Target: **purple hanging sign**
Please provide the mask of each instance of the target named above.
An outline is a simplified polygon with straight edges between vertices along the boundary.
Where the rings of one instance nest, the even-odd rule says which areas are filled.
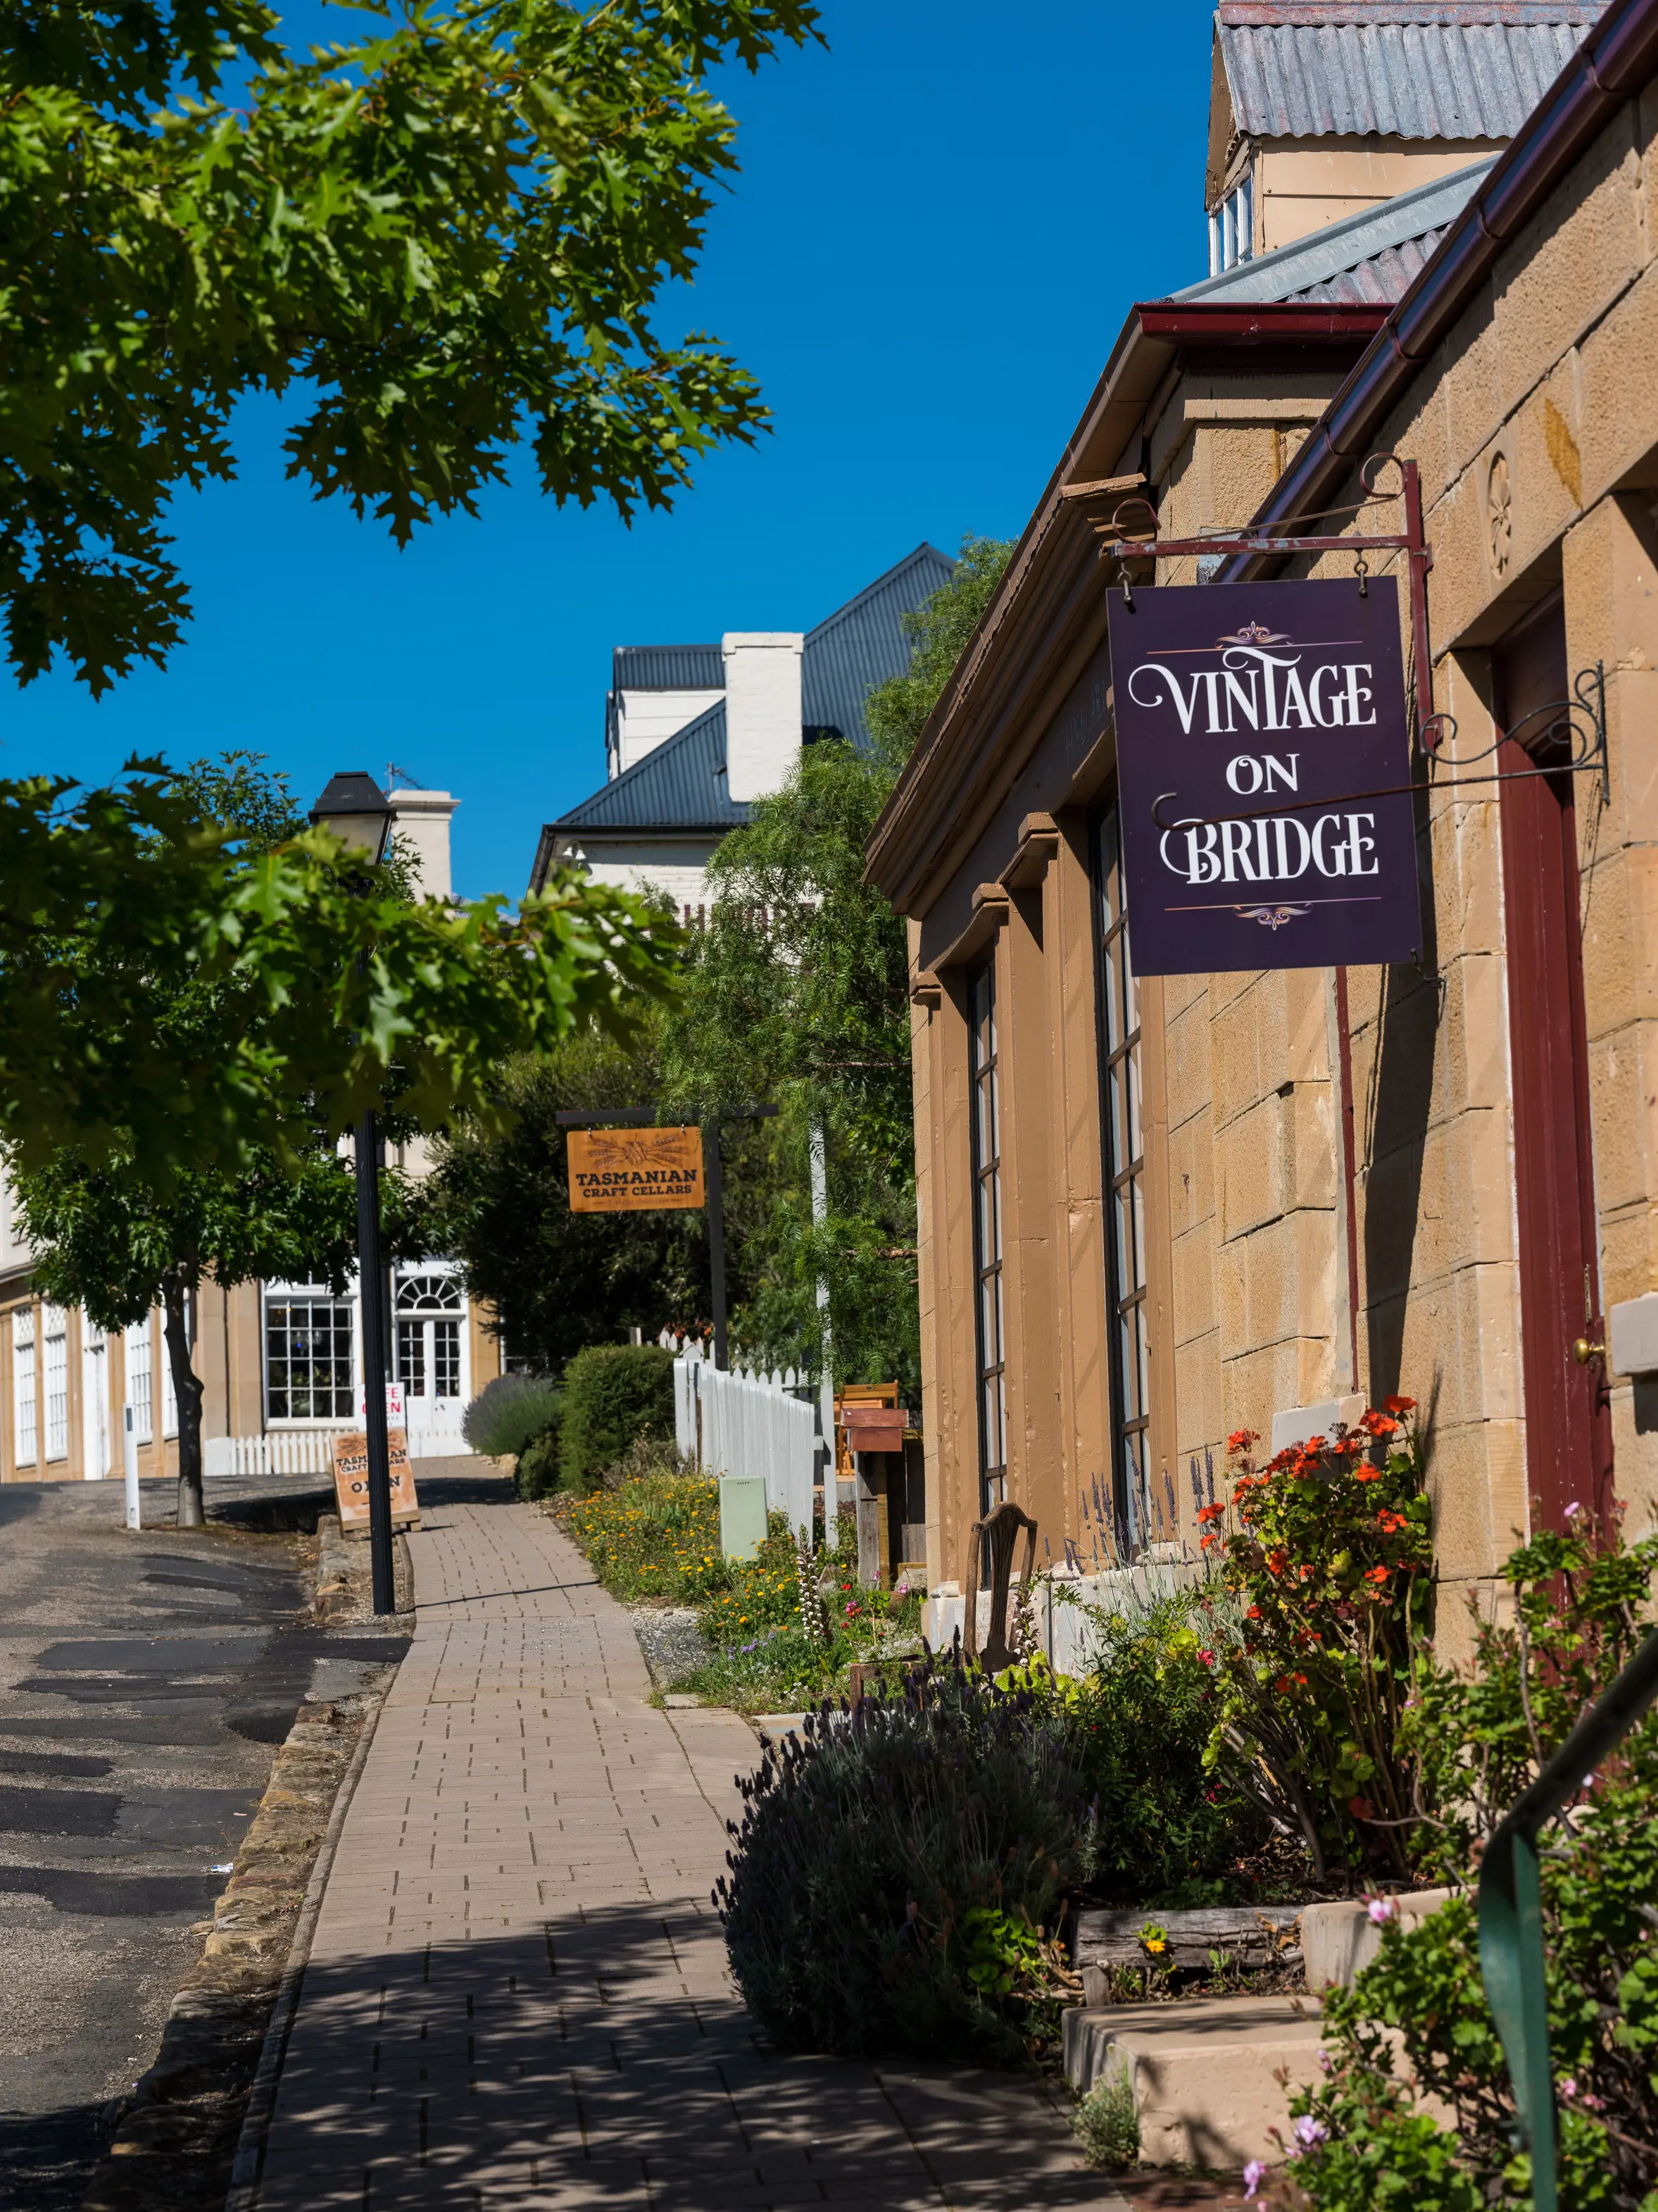
[[[1410,765],[1396,584],[1381,576],[1363,593],[1349,580],[1152,587],[1108,593],[1123,853],[1135,969],[1146,975],[1409,962],[1421,945],[1413,802],[1406,791]]]

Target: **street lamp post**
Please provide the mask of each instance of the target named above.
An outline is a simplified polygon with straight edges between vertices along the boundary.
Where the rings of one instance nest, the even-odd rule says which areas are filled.
[[[378,1130],[372,1108],[362,1115],[355,1136],[359,1291],[362,1321],[362,1352],[374,1613],[379,1616],[395,1613],[395,1596],[386,1382],[390,1370],[384,1273],[380,1255]],[[326,828],[373,866],[384,857],[393,812],[380,786],[365,771],[337,772],[309,813],[311,822]]]

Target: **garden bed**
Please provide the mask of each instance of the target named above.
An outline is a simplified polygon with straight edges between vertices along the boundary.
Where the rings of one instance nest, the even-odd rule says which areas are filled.
[[[749,1561],[728,1561],[721,1552],[717,1482],[677,1470],[663,1458],[584,1498],[561,1492],[544,1506],[587,1559],[605,1589],[629,1606],[659,1690],[695,1696],[750,1715],[794,1711],[850,1695],[852,1666],[906,1653],[920,1659],[920,1595],[865,1589],[856,1580],[855,1531],[843,1521],[841,1546],[832,1553],[818,1547],[804,1563],[780,1516],[773,1515],[768,1536]]]

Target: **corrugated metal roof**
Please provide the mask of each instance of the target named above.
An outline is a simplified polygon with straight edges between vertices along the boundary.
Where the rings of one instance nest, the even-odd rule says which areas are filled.
[[[902,617],[917,612],[950,579],[956,565],[951,558],[926,542],[805,635],[802,665],[803,723],[811,730],[835,730],[860,750],[869,743],[862,708],[870,688],[908,668],[912,649]]]
[[[1428,21],[1399,21],[1404,11],[1329,7],[1285,8],[1269,11],[1283,19],[1232,21],[1223,8],[1217,29],[1236,130],[1254,138],[1386,136],[1411,139],[1509,140],[1566,65],[1600,9],[1561,7],[1557,20],[1485,21],[1496,9],[1422,9]]]
[[[750,814],[746,804],[731,801],[726,790],[726,712],[723,700],[548,827],[557,833],[726,830],[747,822]]]
[[[1445,232],[1474,194],[1499,157],[1493,155],[1451,174],[1336,222],[1289,245],[1187,288],[1173,296],[1181,301],[1255,302],[1303,301],[1321,304],[1391,303],[1399,298]]]
[[[616,647],[613,653],[612,690],[721,690],[725,682],[721,647],[718,641],[710,644]]]
[[[918,611],[953,574],[955,562],[926,542],[805,635],[802,659],[802,734],[835,732],[860,747],[869,743],[862,705],[870,688],[908,667],[912,647],[902,617]],[[547,828],[549,833],[573,837],[586,834],[727,830],[749,820],[749,807],[726,795],[726,713],[723,700]],[[712,653],[715,672],[709,688],[724,684],[720,648],[716,647],[616,648],[616,688],[696,688],[703,679],[677,672],[698,665],[689,656]],[[655,679],[634,672],[634,663]]]

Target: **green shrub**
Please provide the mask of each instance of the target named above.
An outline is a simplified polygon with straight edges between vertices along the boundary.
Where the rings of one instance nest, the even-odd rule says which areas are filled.
[[[1473,1883],[1482,1848],[1508,1805],[1628,1656],[1652,1614],[1649,1580],[1658,1560],[1658,1538],[1625,1550],[1582,1536],[1544,1534],[1511,1555],[1502,1571],[1515,1591],[1515,1626],[1476,1622],[1475,1661],[1467,1671],[1425,1667],[1403,1732],[1425,1796],[1442,1808],[1431,1826],[1436,1871],[1462,1887],[1442,1910],[1411,1926],[1397,1922],[1387,1899],[1372,1904],[1383,1931],[1377,1960],[1325,2003],[1328,2078],[1294,2098],[1291,2162],[1266,2186],[1268,2197],[1297,2212],[1475,2212],[1531,2205],[1528,2160],[1515,2153],[1511,2083],[1480,1978]],[[1560,2212],[1654,2212],[1658,2197],[1658,1715],[1649,1712],[1539,1840],[1550,2041],[1558,2118]],[[1449,2130],[1424,2105],[1430,2097],[1455,2118]]]
[[[474,1451],[493,1456],[517,1456],[534,1437],[556,1426],[562,1401],[560,1393],[549,1380],[518,1373],[508,1373],[495,1378],[468,1404],[462,1419],[462,1433]]]
[[[1227,1774],[1206,1771],[1206,1756],[1219,1706],[1215,1647],[1223,1640],[1212,1618],[1213,1598],[1184,1590],[1159,1596],[1124,1614],[1090,1607],[1089,1675],[1051,1690],[1066,1705],[1079,1765],[1100,1812],[1098,1887],[1123,1901],[1174,1905],[1221,1902],[1230,1893],[1227,1878],[1238,1856],[1261,1839],[1266,1821]]]
[[[547,1497],[557,1490],[560,1484],[560,1430],[556,1421],[530,1439],[518,1457],[514,1472],[515,1492],[519,1498],[532,1502]]]
[[[1120,2172],[1136,2165],[1140,2155],[1140,2131],[1131,2069],[1127,2063],[1119,2058],[1078,2102],[1072,2118],[1072,2130],[1090,2165]]]
[[[604,1469],[621,1461],[629,1447],[645,1432],[671,1438],[675,1425],[673,1356],[665,1346],[642,1345],[590,1346],[574,1355],[565,1371],[561,1466],[565,1482],[576,1490],[591,1490],[600,1481]]]
[[[717,1897],[736,1980],[762,2027],[780,2048],[865,2054],[896,2050],[1011,2060],[1056,2033],[1062,1978],[1055,1940],[1068,1896],[1094,1869],[1096,1817],[1065,1731],[1029,1690],[1003,1690],[955,1662],[917,1667],[899,1700],[867,1699],[851,1715],[825,1709],[807,1716],[804,1735],[768,1752],[757,1773],[743,1785],[748,1805]]]

